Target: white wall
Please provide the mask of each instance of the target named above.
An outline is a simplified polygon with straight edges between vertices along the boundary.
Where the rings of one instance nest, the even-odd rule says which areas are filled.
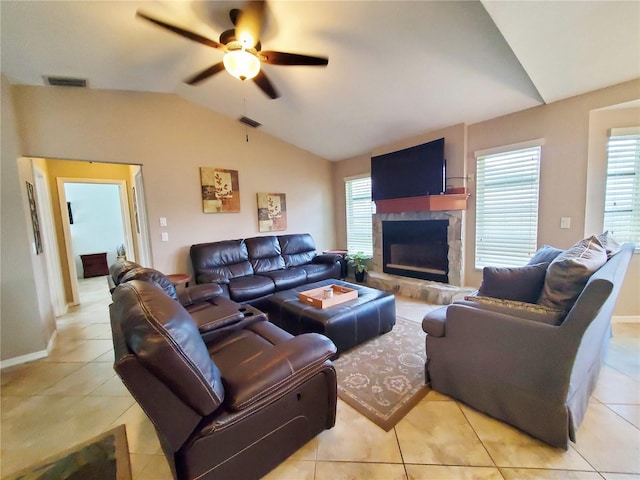
[[[125,242],[120,203],[119,186],[112,184],[74,183],[65,183],[65,194],[67,202],[71,203],[72,213],[74,222],[70,227],[74,256],[78,278],[83,278],[83,270],[80,255],[107,252],[107,264],[110,265],[116,261],[116,248]]]

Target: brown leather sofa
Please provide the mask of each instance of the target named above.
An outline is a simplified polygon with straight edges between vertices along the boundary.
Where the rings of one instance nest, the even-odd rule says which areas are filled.
[[[213,316],[208,326],[198,324],[182,305],[152,282],[137,279],[122,283],[113,291],[110,312],[115,355],[115,370],[154,425],[175,479],[255,479],[263,476],[320,432],[334,425],[336,409],[336,377],[334,368],[329,359],[337,352],[332,342],[320,334],[305,334],[294,337],[267,321],[265,316],[247,306],[236,305],[238,315],[244,307],[252,315],[218,326]]]
[[[198,284],[217,283],[223,288],[224,295],[237,302],[252,303],[276,292],[290,289],[302,285],[332,278],[336,279],[340,278],[342,256],[337,254],[317,254],[313,237],[308,234],[275,235],[191,245],[190,254],[195,279]]]

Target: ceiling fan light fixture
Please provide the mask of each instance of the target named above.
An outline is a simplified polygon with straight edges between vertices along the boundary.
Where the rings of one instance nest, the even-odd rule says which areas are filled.
[[[252,79],[260,72],[260,61],[257,55],[248,50],[242,48],[227,51],[223,58],[223,63],[227,71],[233,76],[241,80]]]

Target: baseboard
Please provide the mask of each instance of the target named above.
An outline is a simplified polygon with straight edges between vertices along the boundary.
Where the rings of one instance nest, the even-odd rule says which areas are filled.
[[[640,315],[627,315],[623,316],[613,316],[612,319],[612,323],[640,323]]]
[[[6,360],[0,361],[0,369],[2,369],[36,360],[47,357],[53,347],[55,340],[57,336],[57,331],[54,331],[51,337],[48,342],[46,350],[43,350],[12,358]]]

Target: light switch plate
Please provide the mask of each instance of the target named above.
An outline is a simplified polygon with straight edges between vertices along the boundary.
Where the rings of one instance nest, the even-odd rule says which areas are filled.
[[[161,240],[166,242],[167,240],[168,242],[168,233],[166,232],[162,232],[161,235]]]
[[[561,217],[560,228],[563,229],[570,229],[571,225],[571,217]]]
[[[166,217],[160,217],[160,226],[165,227],[167,226],[167,221]]]

